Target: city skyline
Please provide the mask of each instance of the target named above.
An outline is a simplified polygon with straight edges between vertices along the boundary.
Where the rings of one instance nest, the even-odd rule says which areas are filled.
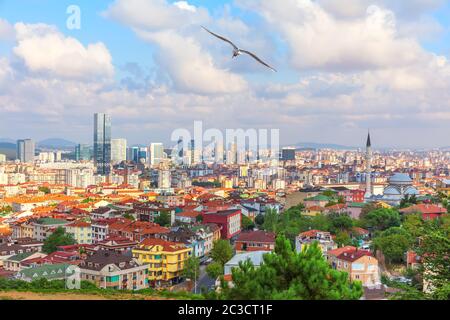
[[[449,71],[450,3],[442,0],[418,1],[346,0],[345,5],[339,6],[328,0],[288,0],[282,8],[272,8],[273,4],[247,0],[202,2],[197,0],[187,1],[77,1],[82,14],[80,29],[69,29],[67,25],[69,1],[48,1],[47,6],[29,6],[24,0],[0,2],[0,137],[16,139],[31,137],[37,141],[52,137],[59,137],[82,143],[90,142],[90,115],[95,112],[111,114],[115,121],[114,138],[125,138],[132,144],[147,144],[152,141],[168,142],[171,131],[181,127],[190,128],[195,120],[204,121],[206,126],[217,128],[279,128],[281,144],[288,145],[306,141],[361,146],[360,137],[370,128],[377,141],[376,147],[447,147],[450,81]],[[245,57],[235,60],[231,59],[228,47],[218,43],[200,28],[201,23],[234,40],[240,45],[251,48],[280,71],[275,75]],[[39,54],[49,47],[58,48],[50,54]],[[292,20],[290,13],[307,18]],[[365,29],[364,36],[356,31]]]

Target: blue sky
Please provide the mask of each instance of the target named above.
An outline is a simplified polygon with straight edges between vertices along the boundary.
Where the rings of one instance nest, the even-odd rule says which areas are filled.
[[[92,112],[112,112],[116,137],[125,137],[132,143],[148,143],[154,140],[168,142],[172,130],[181,127],[191,128],[194,120],[204,120],[207,127],[280,128],[283,144],[312,141],[357,145],[370,126],[380,146],[439,146],[447,143],[443,137],[449,134],[450,105],[446,101],[450,86],[449,66],[450,48],[450,0],[400,0],[394,5],[388,0],[340,0],[340,7],[337,0],[286,0],[283,8],[275,8],[268,2],[253,0],[220,1],[190,0],[184,4],[193,10],[178,8],[174,1],[158,0],[116,0],[77,1],[55,0],[0,0],[0,18],[17,31],[17,24],[24,24],[22,38],[2,40],[0,27],[0,62],[4,62],[7,77],[0,92],[0,137],[21,138],[24,132],[37,140],[52,137],[60,137],[88,143],[91,138]],[[69,46],[72,38],[84,47],[67,50],[73,55],[79,49],[84,60],[80,67],[89,72],[89,77],[75,75],[69,65],[68,70],[54,62],[59,56],[48,59],[29,50],[46,50],[43,39],[33,42],[33,25],[38,23],[57,27],[45,34],[58,34],[61,42],[53,47]],[[250,48],[279,69],[277,74],[270,73],[246,56],[232,61],[230,48],[198,30],[199,24],[204,24]],[[81,30],[68,30],[66,9],[70,5],[78,5],[81,10]],[[430,141],[423,132],[432,132],[435,139]],[[103,44],[102,48],[88,49],[95,44]],[[8,126],[13,120],[17,126]]]

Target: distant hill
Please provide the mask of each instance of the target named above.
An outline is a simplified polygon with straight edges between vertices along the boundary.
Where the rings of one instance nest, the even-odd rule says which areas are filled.
[[[52,139],[48,139],[38,142],[37,145],[38,147],[45,148],[72,148],[74,147],[78,144],[76,143],[68,140],[56,138],[50,138]]]
[[[12,143],[4,142],[0,142],[0,154],[2,154],[6,155],[7,158],[12,160],[16,158],[16,144]]]
[[[0,143],[10,143],[15,144],[16,142],[17,141],[9,138],[0,138]]]
[[[344,150],[354,150],[358,149],[357,147],[353,147],[335,144],[316,143],[310,142],[300,142],[302,143],[298,143],[294,146],[300,149],[325,149]]]

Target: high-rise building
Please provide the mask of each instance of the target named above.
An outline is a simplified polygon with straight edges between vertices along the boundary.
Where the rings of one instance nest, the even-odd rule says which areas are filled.
[[[127,159],[127,140],[125,139],[112,139],[111,142],[111,161],[117,163],[128,160]]]
[[[128,148],[127,160],[130,161],[134,161],[132,162],[138,163],[139,151],[139,147],[133,146],[135,147],[132,147]]]
[[[27,163],[32,162],[34,161],[35,153],[35,143],[30,139],[24,139],[22,140],[18,140],[17,143],[17,159],[21,162]]]
[[[164,169],[163,170],[159,170],[158,175],[158,188],[161,189],[169,189],[171,186],[171,174],[170,170]]]
[[[101,113],[96,113],[94,116],[94,163],[97,169],[97,174],[102,175],[109,175],[111,172],[111,119],[109,115]]]
[[[372,194],[371,177],[371,172],[372,152],[370,134],[369,132],[368,135],[366,145],[366,189],[365,198],[367,199],[371,198]]]
[[[162,143],[152,143],[150,147],[150,163],[152,166],[160,164],[163,161],[164,157],[164,147]]]
[[[58,151],[55,152],[55,161],[57,162],[61,162],[62,160],[62,152],[58,150]]]
[[[91,147],[85,144],[78,144],[75,148],[75,160],[78,161],[87,161],[91,160],[92,156],[92,152]]]
[[[294,161],[296,158],[296,149],[291,147],[286,147],[288,148],[283,148],[282,151],[281,160],[284,161]]]
[[[137,163],[142,163],[144,164],[148,162],[149,156],[149,152],[147,147],[140,147],[138,151],[138,159]]]
[[[6,162],[6,155],[2,154],[0,154],[0,163]]]
[[[238,143],[234,142],[230,144],[230,147],[228,151],[227,152],[227,157],[226,162],[228,165],[232,165],[237,163],[238,159],[237,144]]]

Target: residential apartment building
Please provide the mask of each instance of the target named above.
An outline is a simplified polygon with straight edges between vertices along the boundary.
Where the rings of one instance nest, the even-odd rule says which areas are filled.
[[[90,223],[82,221],[76,221],[74,222],[69,224],[64,227],[67,233],[72,235],[78,244],[92,244],[92,227]]]
[[[275,249],[275,244],[276,234],[272,232],[268,232],[261,230],[256,231],[249,231],[240,233],[237,238],[235,242],[235,248],[237,253],[247,252],[252,251],[271,251]]]
[[[81,279],[93,283],[100,288],[124,290],[140,290],[148,287],[148,278],[147,280],[148,265],[143,264],[133,257],[119,253],[106,250],[99,250],[80,263]]]
[[[193,249],[186,247],[186,244],[172,242],[160,239],[149,238],[141,242],[136,248],[132,250],[133,256],[141,262],[148,265],[148,277],[150,285],[153,287],[165,286],[174,284],[179,282],[187,259],[188,259]]]
[[[210,212],[203,215],[203,223],[215,223],[221,227],[221,235],[222,239],[230,239],[237,235],[241,232],[241,210],[229,209],[231,210],[226,210],[214,212]]]
[[[330,232],[328,232],[317,230],[311,230],[301,233],[296,237],[295,242],[296,252],[300,252],[307,246],[315,242],[317,243],[322,251],[323,255],[326,256],[328,251],[332,250],[337,248],[337,244],[333,240]]]
[[[363,250],[350,246],[349,246],[328,251],[327,257],[328,261],[333,268],[340,271],[344,271],[348,273],[350,280],[355,281],[361,281],[363,286],[371,286],[380,284],[380,275],[378,261],[375,257],[373,257],[370,251]]]
[[[59,227],[63,227],[68,224],[69,224],[69,222],[65,220],[49,218],[42,218],[37,220],[37,221],[33,223],[34,233],[33,238],[37,240],[38,241],[43,241]]]

